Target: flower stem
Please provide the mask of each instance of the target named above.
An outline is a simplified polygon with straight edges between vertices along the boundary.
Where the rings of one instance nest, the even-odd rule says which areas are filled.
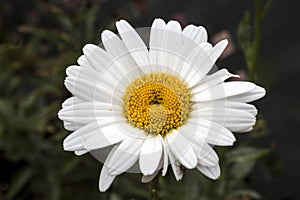
[[[158,200],[158,188],[159,176],[157,176],[150,182],[149,186],[148,199],[149,200]]]
[[[262,0],[254,0],[254,9],[255,7],[254,14],[254,52],[252,63],[252,66],[250,66],[250,74],[249,79],[252,81],[254,81],[256,77],[255,78],[257,65],[258,63],[258,59],[260,51],[261,45],[261,41],[262,23]]]

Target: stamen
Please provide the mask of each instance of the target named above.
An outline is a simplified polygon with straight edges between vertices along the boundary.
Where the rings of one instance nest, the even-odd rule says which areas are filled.
[[[143,75],[139,78],[135,79],[126,89],[125,95],[123,97],[124,102],[123,106],[124,110],[124,114],[130,124],[142,129],[148,134],[160,134],[164,136],[172,130],[177,128],[183,124],[188,119],[192,104],[191,99],[191,94],[186,83],[177,76],[164,73],[155,73],[153,72],[148,74]]]

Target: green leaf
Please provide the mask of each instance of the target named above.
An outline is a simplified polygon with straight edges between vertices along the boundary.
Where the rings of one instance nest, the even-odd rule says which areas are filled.
[[[8,200],[9,199],[14,199],[24,187],[28,184],[34,173],[33,174],[33,169],[29,167],[25,167],[17,173],[12,181],[12,182],[9,186],[8,192],[6,196]]]
[[[242,19],[239,24],[237,31],[237,36],[238,42],[242,49],[244,53],[248,67],[251,67],[254,53],[254,44],[253,40],[251,36],[251,31],[252,27],[251,22],[251,14],[249,11],[245,11]]]
[[[226,154],[227,160],[227,162],[231,163],[232,162],[244,162],[256,160],[270,153],[274,149],[270,148],[266,148],[262,149],[261,148],[246,146],[241,146],[231,151]]]
[[[254,161],[248,161],[246,162],[241,162],[235,163],[232,167],[229,172],[229,177],[230,177],[229,181],[229,185],[232,189],[236,187],[240,181],[241,181],[250,173],[254,166],[256,162]]]

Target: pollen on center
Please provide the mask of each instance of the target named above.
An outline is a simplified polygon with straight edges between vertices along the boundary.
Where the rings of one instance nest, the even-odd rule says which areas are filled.
[[[127,85],[126,91],[123,97],[123,104],[124,114],[130,124],[143,130],[148,134],[159,134],[163,136],[182,125],[188,118],[192,107],[191,94],[185,82],[178,77],[174,75],[163,73],[157,73],[154,72],[142,75],[138,78],[134,79],[128,87]]]

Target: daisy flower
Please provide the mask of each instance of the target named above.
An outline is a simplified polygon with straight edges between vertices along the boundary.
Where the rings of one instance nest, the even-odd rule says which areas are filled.
[[[210,179],[217,179],[220,174],[219,160],[213,145],[226,146],[234,145],[235,137],[232,132],[250,132],[256,121],[257,108],[248,103],[263,97],[265,93],[264,88],[258,86],[253,83],[244,81],[224,81],[230,78],[239,76],[229,73],[227,69],[213,70],[213,66],[228,44],[227,40],[222,40],[214,46],[207,42],[207,31],[201,26],[189,25],[182,29],[177,21],[166,22],[161,19],[155,19],[150,29],[149,45],[146,44],[134,28],[123,19],[115,23],[120,36],[108,30],[103,31],[101,37],[104,48],[89,43],[83,47],[83,55],[78,58],[78,65],[69,66],[66,71],[65,87],[74,95],[63,103],[58,115],[63,122],[65,129],[73,132],[62,142],[65,151],[74,151],[76,155],[82,155],[89,152],[104,163],[100,174],[99,185],[100,191],[107,191],[116,176],[126,172],[138,172],[143,174],[141,182],[149,182],[160,172],[165,175],[170,165],[177,181],[183,178],[183,169],[191,169],[196,168]]]

